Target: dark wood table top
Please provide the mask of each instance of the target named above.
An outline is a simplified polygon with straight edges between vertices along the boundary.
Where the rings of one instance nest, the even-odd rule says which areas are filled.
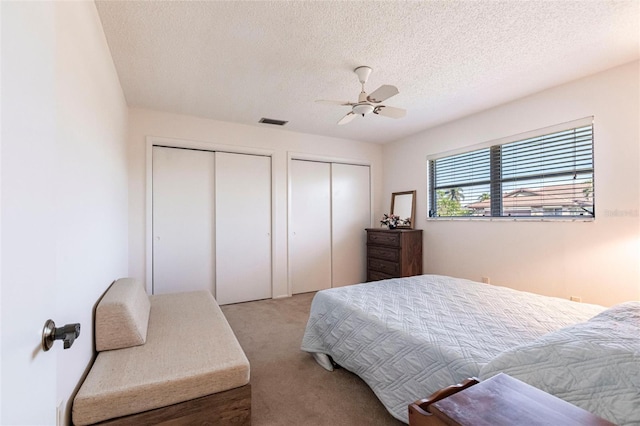
[[[475,381],[458,387],[453,393],[441,399],[436,398],[434,403],[428,399],[415,402],[420,404],[416,408],[415,403],[410,406],[410,426],[437,425],[441,424],[457,426],[508,426],[516,425],[539,426],[609,426],[613,424],[583,409],[500,372],[500,374],[479,383]],[[422,417],[427,421],[423,423],[414,421]]]

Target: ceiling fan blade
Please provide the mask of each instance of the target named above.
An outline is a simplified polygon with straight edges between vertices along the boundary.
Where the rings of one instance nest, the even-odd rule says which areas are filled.
[[[393,118],[402,118],[407,114],[405,109],[380,105],[375,108],[373,112],[377,114]]]
[[[343,118],[339,120],[337,124],[342,125],[346,124],[352,121],[357,115],[352,112],[348,112]]]
[[[399,93],[398,89],[392,85],[383,85],[370,94],[367,98],[368,101],[374,103],[379,103]]]
[[[315,102],[317,103],[330,104],[334,105],[351,106],[355,105],[355,103],[352,103],[347,101],[327,100],[316,100]]]

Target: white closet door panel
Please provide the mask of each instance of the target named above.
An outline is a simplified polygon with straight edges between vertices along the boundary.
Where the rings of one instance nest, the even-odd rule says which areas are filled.
[[[366,282],[366,228],[371,226],[370,201],[370,166],[349,165],[333,163],[332,168],[332,286],[335,287]]]
[[[215,192],[216,206],[216,298],[219,304],[227,304],[269,298],[272,294],[271,274],[271,157],[216,152],[216,188]]]
[[[289,252],[292,293],[295,294],[331,288],[331,233],[330,164],[317,162],[294,160],[291,163],[291,200],[290,239]]]
[[[176,148],[153,147],[153,207],[153,293],[158,294],[197,290],[209,290],[214,294],[215,269],[213,240],[214,212],[214,153]]]
[[[271,183],[270,158],[257,156],[154,147],[153,195],[154,199],[154,294],[204,289],[212,292],[220,304],[232,303],[271,297]],[[219,254],[214,253],[217,245]]]

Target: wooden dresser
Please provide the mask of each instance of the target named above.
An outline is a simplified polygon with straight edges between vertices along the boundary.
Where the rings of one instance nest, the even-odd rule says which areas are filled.
[[[385,279],[413,276],[422,274],[422,230],[404,229],[367,228],[367,281],[375,281]]]

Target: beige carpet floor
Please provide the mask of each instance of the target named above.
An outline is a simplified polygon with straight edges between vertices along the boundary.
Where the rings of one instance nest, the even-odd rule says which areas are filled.
[[[389,414],[371,390],[360,378],[344,369],[340,369],[329,372],[320,367],[313,359],[311,355],[299,350],[308,317],[313,292],[282,299],[257,301],[223,306],[222,310],[235,333],[249,360],[251,368],[252,400],[252,426],[273,425],[404,425]]]

